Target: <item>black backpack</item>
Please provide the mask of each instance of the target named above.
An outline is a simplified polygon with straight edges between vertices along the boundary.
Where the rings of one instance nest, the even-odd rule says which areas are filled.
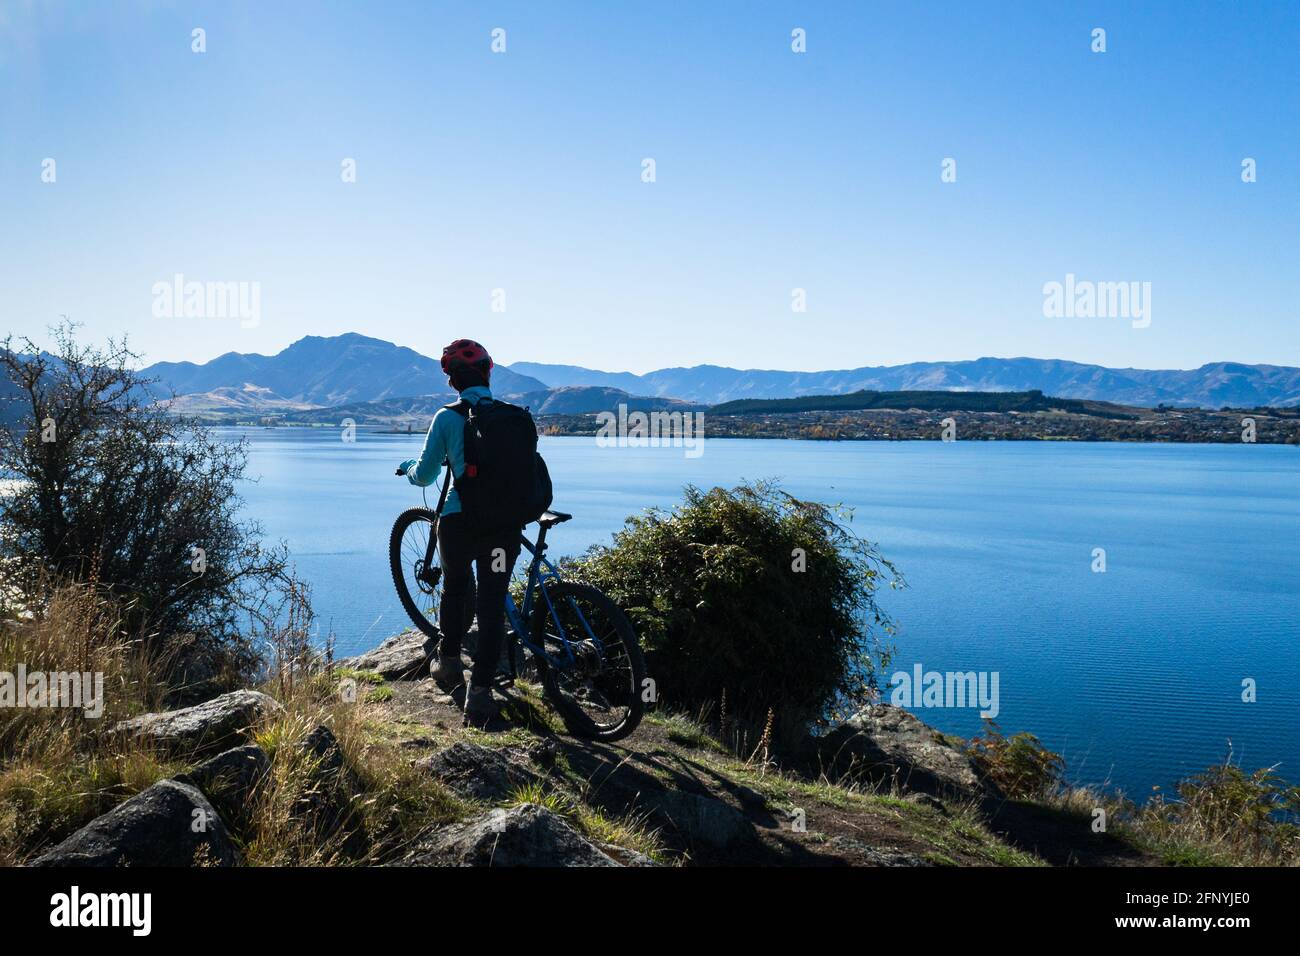
[[[465,472],[454,482],[465,513],[478,534],[516,533],[528,523],[537,519],[549,508],[553,500],[552,485],[545,462],[537,451],[538,436],[534,420],[526,408],[491,399],[485,399],[473,405],[463,399],[445,407],[465,417],[464,430]]]

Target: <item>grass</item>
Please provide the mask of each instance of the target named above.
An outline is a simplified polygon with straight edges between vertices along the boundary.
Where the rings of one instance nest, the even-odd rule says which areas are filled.
[[[541,806],[565,818],[581,833],[593,842],[613,845],[638,852],[657,862],[665,862],[666,852],[656,829],[651,828],[644,817],[631,816],[620,818],[610,817],[600,810],[568,795],[545,787],[538,783],[530,783],[515,789],[503,804],[508,807],[530,804]]]
[[[999,782],[1008,796],[1029,800],[1090,825],[1097,809],[1105,810],[1107,832],[1167,866],[1300,866],[1300,787],[1288,786],[1271,767],[1248,772],[1235,764],[1230,750],[1221,763],[1179,782],[1174,798],[1159,795],[1140,806],[1122,796],[1092,788],[1067,786],[1063,780],[1065,765],[1060,756],[1045,749],[1032,734],[1021,733],[1006,739],[991,722],[984,733],[971,743],[977,765],[986,776]]]
[[[380,675],[338,670],[330,677],[308,662],[276,655],[283,667],[260,688],[278,698],[285,712],[252,729],[252,738],[270,757],[270,771],[228,825],[247,863],[254,865],[316,865],[387,862],[423,829],[461,818],[470,808],[443,785],[410,765],[409,756],[374,735],[378,709],[393,694]],[[0,865],[23,864],[113,807],[161,779],[172,777],[199,762],[201,755],[162,755],[100,732],[126,716],[161,709],[168,688],[157,679],[164,662],[145,653],[142,636],[123,633],[115,605],[88,586],[54,588],[48,600],[29,617],[0,621],[0,671],[14,672],[20,662],[30,671],[86,670],[104,674],[104,714],[92,720],[78,710],[0,708]],[[303,740],[322,724],[335,734],[347,772],[324,774],[321,760],[302,749]],[[372,689],[357,703],[343,702],[338,684],[348,677]],[[328,813],[306,812],[322,805]]]
[[[1175,798],[1159,796],[1140,807],[1120,798],[1108,800],[1108,813],[1126,839],[1162,860],[1168,866],[1300,866],[1300,830],[1295,821],[1300,818],[1300,787],[1287,786],[1271,767],[1247,772],[1235,764],[1230,751],[1222,763],[1178,783]]]
[[[718,753],[728,753],[726,749],[708,730],[701,721],[687,716],[681,713],[670,713],[665,715],[653,714],[647,715],[645,720],[663,727],[669,740],[678,745],[693,749],[708,750]]]
[[[124,633],[116,606],[86,587],[66,587],[53,591],[46,602],[29,616],[0,622],[0,671],[14,673],[21,664],[30,672],[78,671],[103,674],[103,714],[94,719],[78,708],[0,708],[0,865],[14,865],[25,862],[126,798],[179,769],[179,765],[143,750],[109,743],[97,731],[118,720],[157,704],[165,690],[152,680],[158,661],[151,659],[141,636]]]
[[[427,828],[460,820],[472,808],[441,783],[412,764],[409,755],[392,744],[393,729],[378,706],[392,697],[391,687],[378,701],[368,696],[354,704],[341,700],[338,693],[316,681],[300,683],[301,691],[279,698],[286,711],[260,730],[254,739],[272,757],[272,770],[259,789],[251,817],[242,833],[247,862],[253,865],[328,865],[373,864],[394,861]],[[328,761],[304,751],[302,743],[320,725],[331,729],[342,757],[343,772],[321,772]]]
[[[461,798],[416,764],[407,743],[417,734],[435,748],[463,739],[490,748],[527,747],[564,729],[536,686],[519,681],[507,709],[513,725],[500,734],[462,728],[457,721],[401,713],[395,688],[375,673],[324,669],[319,662],[286,652],[302,637],[289,634],[262,689],[279,699],[284,711],[251,730],[270,761],[270,772],[226,822],[249,865],[364,865],[395,861],[426,831],[482,811],[482,805]],[[62,587],[25,619],[0,619],[0,671],[79,670],[104,674],[104,715],[98,721],[72,709],[0,708],[0,865],[24,863],[138,791],[193,766],[200,756],[157,754],[99,732],[125,716],[160,709],[168,689],[156,676],[166,670],[140,635],[124,633],[113,604],[87,587]],[[1291,822],[1300,811],[1300,788],[1288,787],[1271,768],[1247,773],[1230,760],[1181,783],[1175,794],[1138,806],[1122,797],[1063,785],[1061,762],[1028,734],[1005,739],[994,727],[972,745],[979,768],[1023,799],[1087,823],[1096,807],[1106,808],[1109,833],[1169,866],[1300,864],[1300,830]],[[706,716],[652,711],[640,736],[626,743],[691,767],[725,787],[744,786],[761,793],[774,817],[791,808],[834,810],[837,815],[807,834],[807,841],[825,840],[839,818],[868,832],[900,834],[934,864],[1042,865],[1040,858],[1009,846],[991,832],[977,806],[948,803],[945,810],[919,805],[879,788],[795,773],[768,757],[765,747],[713,729]],[[561,751],[552,779],[513,792],[505,804],[535,803],[557,812],[591,840],[634,850],[660,862],[684,862],[640,812],[618,815],[595,807]],[[304,749],[303,742],[320,726],[330,728],[341,755],[341,769]],[[340,685],[349,679],[367,690],[345,701]],[[676,786],[675,774],[646,767],[665,786]]]

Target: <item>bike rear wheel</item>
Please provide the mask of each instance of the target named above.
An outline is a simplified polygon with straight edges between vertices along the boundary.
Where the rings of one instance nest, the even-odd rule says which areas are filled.
[[[389,552],[391,574],[402,606],[416,627],[428,637],[439,638],[441,633],[437,625],[441,591],[442,570],[439,565],[436,544],[430,553],[430,537],[436,534],[437,513],[427,508],[411,508],[399,515],[390,533]],[[466,622],[467,626],[473,621],[475,600],[472,580],[467,596]],[[431,560],[426,563],[426,555],[431,555]]]
[[[550,601],[550,607],[541,595],[533,613],[533,640],[564,666],[541,666],[543,688],[549,701],[575,736],[609,742],[621,739],[634,731],[643,716],[642,688],[645,677],[644,660],[632,623],[610,598],[592,586],[573,582],[543,584]],[[560,637],[561,626],[575,658],[570,661]]]

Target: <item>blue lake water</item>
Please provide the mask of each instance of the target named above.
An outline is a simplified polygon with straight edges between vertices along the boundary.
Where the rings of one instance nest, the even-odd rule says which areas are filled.
[[[627,515],[651,505],[674,505],[684,484],[731,486],[743,479],[778,478],[791,494],[853,507],[852,527],[896,562],[911,587],[882,598],[897,624],[895,669],[999,672],[999,724],[1007,731],[1030,730],[1066,757],[1074,781],[1119,786],[1138,799],[1232,753],[1247,768],[1279,763],[1282,776],[1300,782],[1300,449],[1282,446],[937,442],[823,443],[771,440],[711,440],[699,459],[672,448],[598,448],[592,439],[546,437],[541,442],[556,488],[556,507],[576,514],[549,537],[557,553],[576,553],[609,540]],[[311,583],[321,629],[334,631],[340,655],[367,649],[407,624],[389,579],[385,546],[394,515],[421,501],[421,492],[391,475],[397,461],[417,454],[421,438],[360,432],[355,443],[344,443],[336,430],[250,430],[250,474],[260,478],[244,490],[248,515],[291,546],[300,574]],[[936,708],[916,712],[938,728],[970,737],[981,728],[976,709]],[[1255,681],[1257,701],[1242,702],[1242,681]],[[1093,572],[1096,548],[1105,549],[1106,573]]]

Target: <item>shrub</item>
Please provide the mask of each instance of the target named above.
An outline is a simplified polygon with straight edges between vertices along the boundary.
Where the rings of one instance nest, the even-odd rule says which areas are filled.
[[[44,353],[28,339],[16,350],[10,338],[0,344],[0,384],[5,395],[8,423],[0,428],[0,475],[11,481],[0,517],[0,559],[10,590],[22,590],[28,603],[40,600],[43,581],[88,582],[112,592],[119,607],[154,641],[186,634],[203,671],[212,672],[232,660],[244,668],[253,665],[253,655],[239,635],[251,609],[266,604],[268,594],[282,590],[288,580],[286,549],[263,547],[258,525],[238,520],[241,503],[236,491],[246,465],[246,447],[217,438],[200,425],[174,417],[150,395],[147,383],[132,370],[137,356],[111,340],[104,349],[77,345],[72,325],[55,328],[56,354]]]
[[[1178,800],[1167,800],[1160,795],[1133,811],[1131,825],[1168,859],[1186,858],[1201,862],[1247,865],[1295,865],[1300,858],[1300,787],[1287,785],[1271,767],[1249,772],[1232,763],[1231,753],[1225,761],[1177,784]]]
[[[878,690],[877,675],[887,658],[879,636],[891,628],[874,596],[881,581],[902,584],[893,566],[870,544],[835,520],[848,515],[822,504],[799,500],[767,482],[704,491],[687,486],[683,503],[669,512],[655,509],[628,519],[610,547],[595,548],[573,564],[575,572],[610,593],[631,617],[643,642],[660,704],[693,711],[727,701],[728,717],[758,728],[773,711],[778,751],[798,742],[812,725],[867,702]]]
[[[1044,747],[1036,736],[1024,731],[1007,738],[994,721],[986,720],[984,732],[971,740],[968,749],[980,774],[998,787],[1004,795],[1014,799],[1031,799],[1045,797],[1054,792],[1061,784],[1066,762],[1060,755]]]

